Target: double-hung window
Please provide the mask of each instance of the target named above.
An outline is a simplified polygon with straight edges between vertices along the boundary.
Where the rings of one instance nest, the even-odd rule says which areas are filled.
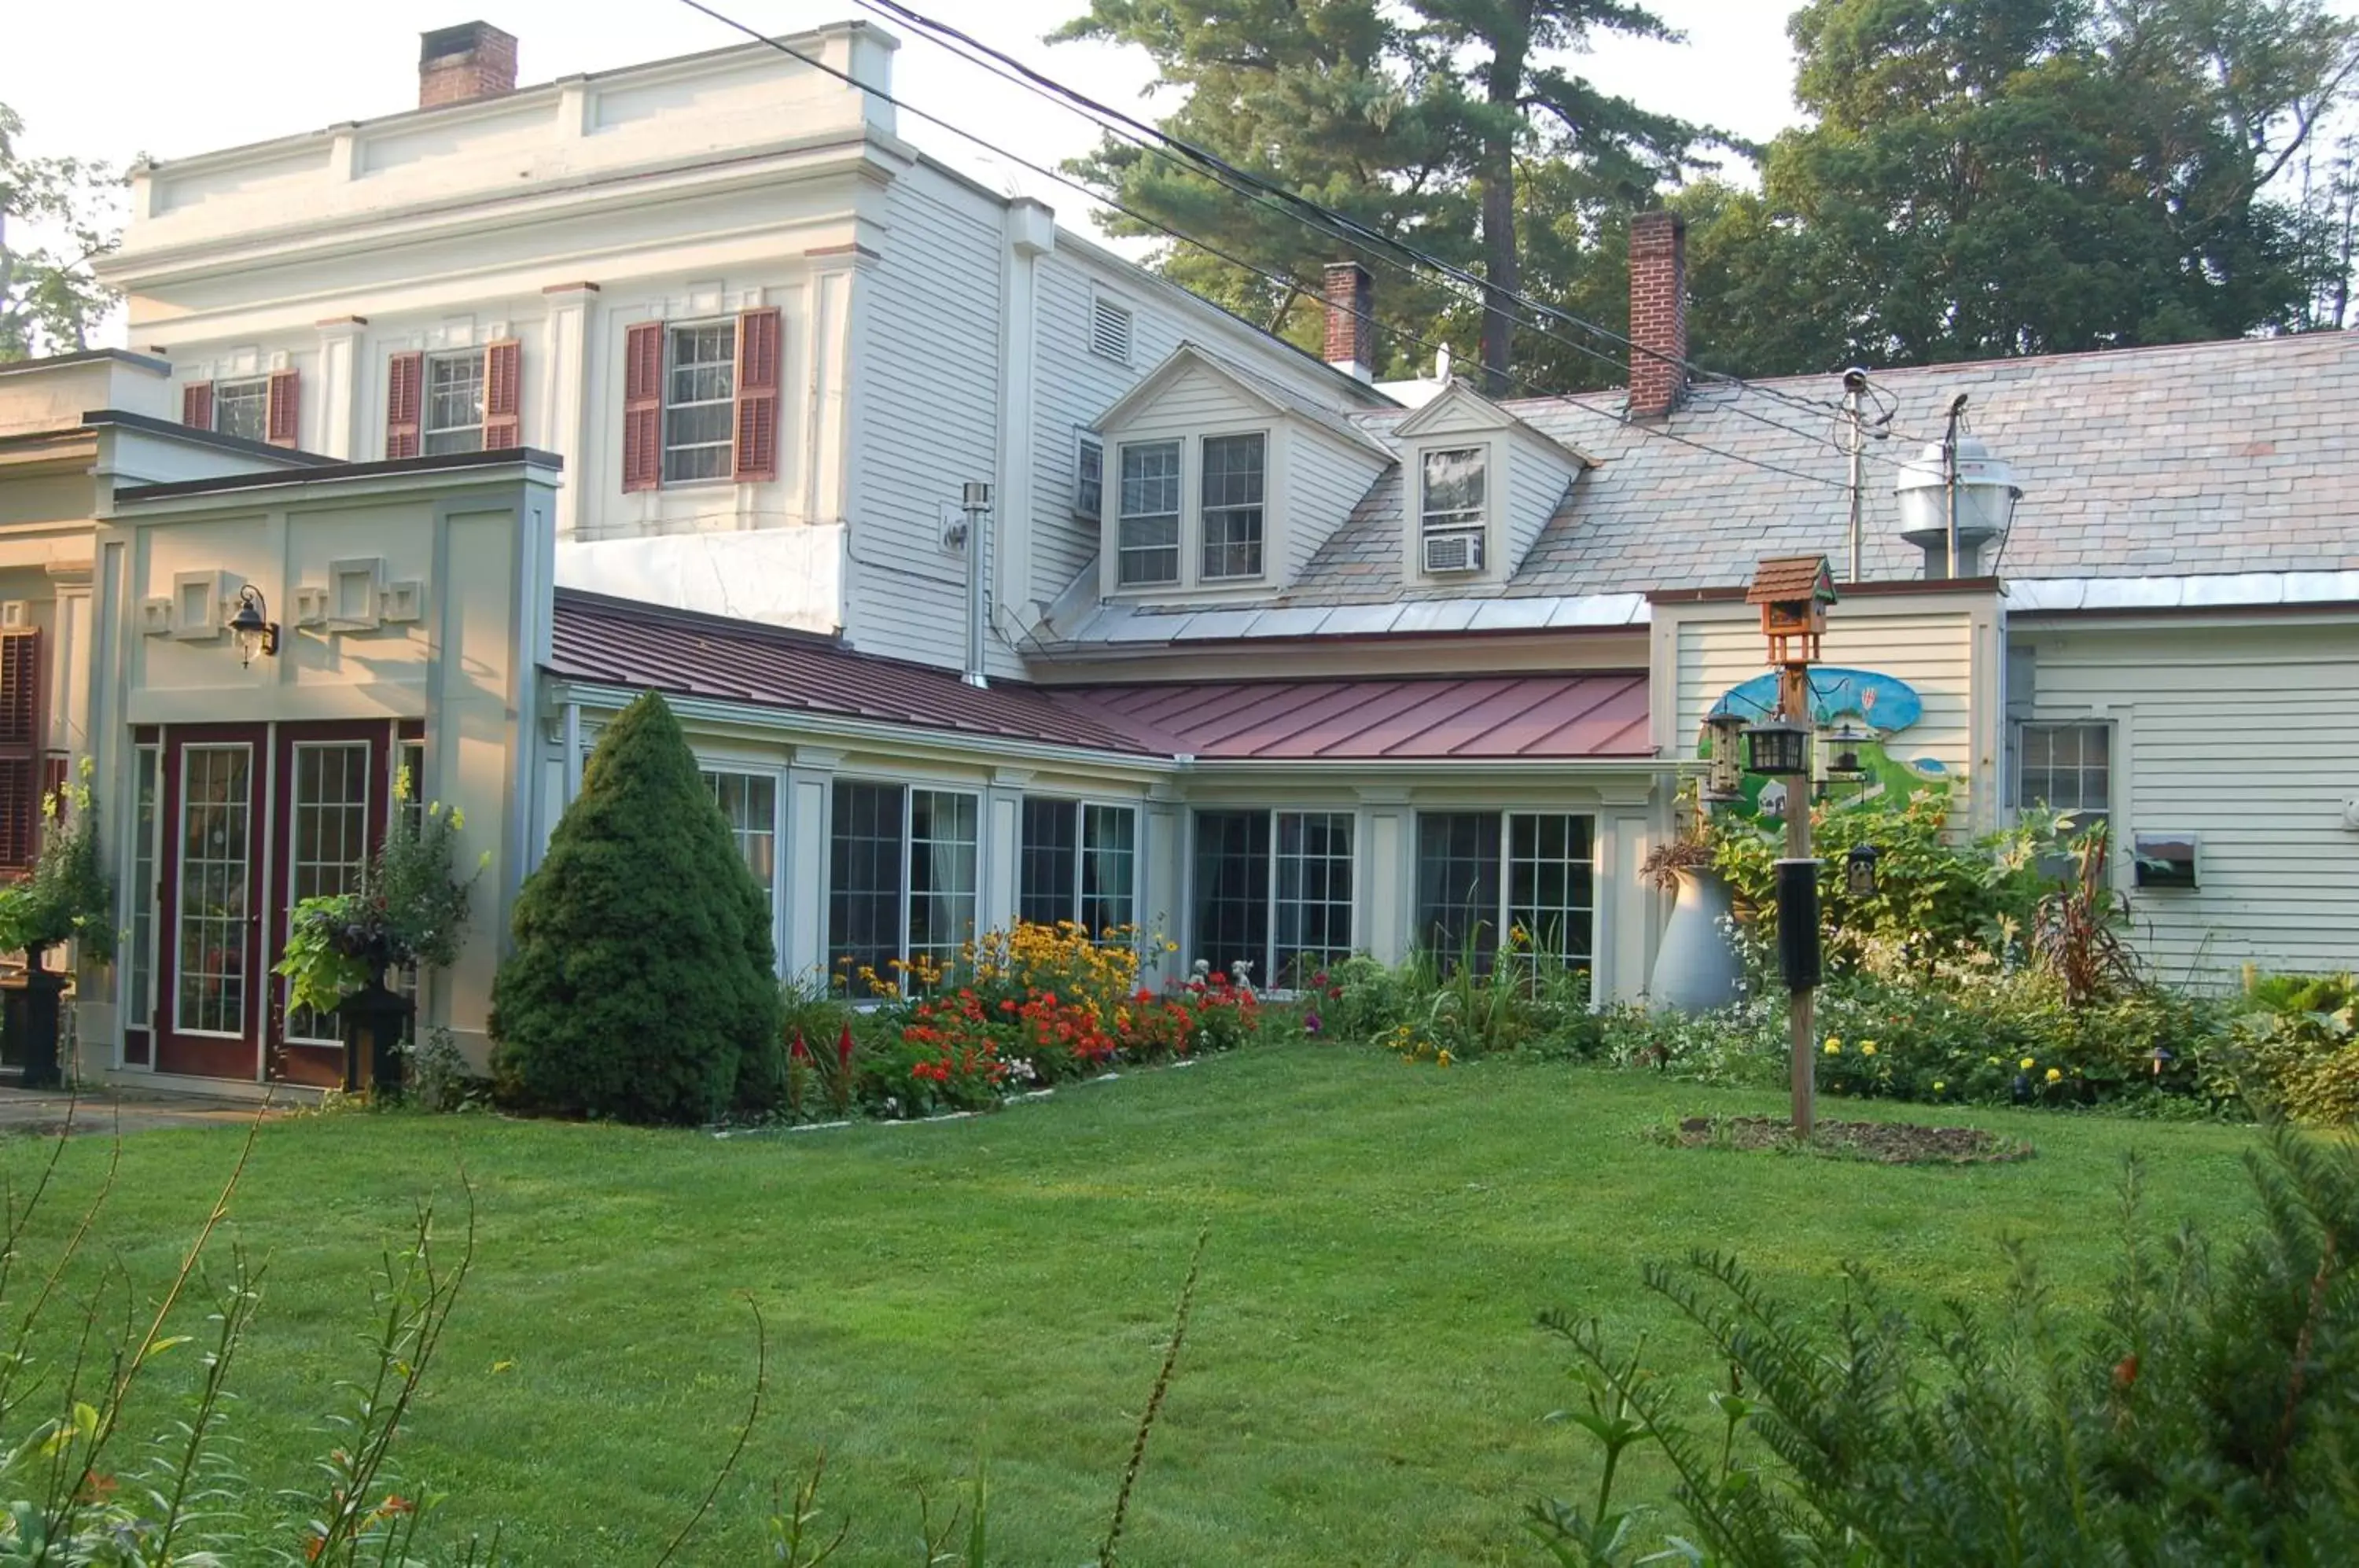
[[[1018,917],[1027,923],[1051,926],[1071,921],[1096,937],[1135,925],[1136,860],[1136,815],[1133,808],[1028,796],[1022,802],[1020,823]]]
[[[730,828],[734,844],[767,903],[776,887],[777,779],[772,774],[707,770],[701,773]]]
[[[979,813],[976,796],[962,791],[842,780],[832,790],[828,970],[835,985],[864,996],[869,977],[889,982],[901,976],[897,964],[941,969],[955,961],[974,934],[978,888]]]
[[[673,325],[667,331],[662,443],[662,478],[667,484],[730,477],[733,464],[735,388],[736,326],[733,320]]]
[[[1502,948],[1586,969],[1593,955],[1595,896],[1593,821],[1587,816],[1555,812],[1419,812],[1418,820],[1415,944],[1446,964],[1467,963],[1486,970]]]
[[[422,451],[428,455],[484,451],[484,445],[485,403],[485,355],[481,350],[428,356],[422,439]]]
[[[1201,445],[1201,576],[1207,581],[1259,577],[1263,569],[1266,435],[1255,433],[1204,438]]]
[[[1099,437],[1087,431],[1077,430],[1075,445],[1075,474],[1071,506],[1073,515],[1096,526],[1103,508],[1103,446]]]
[[[2065,813],[2060,827],[2068,839],[2107,825],[2111,815],[2111,724],[2101,722],[2025,723],[2017,729],[2016,800],[2021,806]],[[2041,869],[2050,876],[2063,877],[2072,869],[2070,858],[2062,854],[2045,858]]]
[[[1426,572],[1473,572],[1484,567],[1488,449],[1479,446],[1424,452],[1419,463],[1419,506],[1420,560]]]
[[[1180,533],[1182,444],[1176,441],[1125,444],[1121,448],[1120,507],[1117,522],[1118,581],[1122,586],[1177,583],[1180,574]]]
[[[1196,811],[1190,958],[1233,975],[1241,960],[1251,964],[1256,984],[1284,987],[1300,984],[1311,971],[1347,957],[1353,948],[1354,818],[1351,812],[1207,810]]]
[[[259,442],[268,439],[269,377],[258,376],[241,379],[217,381],[212,384],[212,428],[213,432]]]

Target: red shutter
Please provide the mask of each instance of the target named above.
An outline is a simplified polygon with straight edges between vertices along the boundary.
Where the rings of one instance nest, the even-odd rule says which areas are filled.
[[[665,328],[661,321],[632,325],[625,333],[622,485],[625,492],[658,488],[661,477],[661,419]]]
[[[521,345],[516,339],[495,341],[485,349],[485,421],[483,444],[486,450],[520,448]]]
[[[267,378],[266,440],[271,445],[292,448],[299,444],[299,392],[298,373],[292,369],[272,371]]]
[[[0,868],[25,870],[34,866],[39,848],[43,775],[40,724],[41,662],[38,629],[0,631]]]
[[[414,457],[419,455],[424,354],[419,352],[397,353],[389,357],[385,456],[389,460]]]
[[[738,321],[734,479],[740,483],[774,480],[777,475],[777,443],[782,326],[779,308],[742,311]]]
[[[212,382],[191,382],[183,387],[183,425],[209,431],[212,428]]]

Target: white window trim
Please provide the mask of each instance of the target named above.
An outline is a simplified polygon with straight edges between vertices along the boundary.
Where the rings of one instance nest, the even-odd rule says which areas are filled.
[[[843,784],[899,789],[900,792],[898,894],[897,903],[895,954],[905,964],[910,962],[909,929],[913,898],[911,875],[914,849],[913,815],[916,791],[963,796],[973,803],[976,835],[974,843],[974,924],[981,927],[987,886],[990,831],[983,791],[970,786],[922,779],[841,772],[830,778],[828,794],[829,808],[825,844],[829,868],[821,902],[821,950],[827,983],[833,985],[832,911],[833,892],[834,786]],[[863,1003],[873,999],[853,991],[850,1000]],[[982,933],[979,929],[969,931],[969,940]],[[782,887],[787,877],[777,878]]]
[[[1284,502],[1290,486],[1288,421],[1281,416],[1178,429],[1150,423],[1103,437],[1107,455],[1101,516],[1101,593],[1104,599],[1157,602],[1180,597],[1211,601],[1264,598],[1282,583],[1279,563],[1286,559],[1288,520]],[[1264,439],[1261,571],[1257,575],[1212,578],[1202,576],[1204,444],[1208,440],[1258,434]],[[1175,442],[1180,445],[1180,479],[1178,577],[1153,583],[1123,584],[1119,579],[1121,452],[1125,448]]]
[[[144,846],[136,833],[125,833],[122,876],[126,894],[124,908],[125,934],[124,960],[118,966],[125,1028],[143,1029],[149,1035],[149,1061],[140,1071],[153,1070],[157,1035],[162,1031],[159,964],[162,943],[160,883],[164,869],[166,775],[166,748],[160,740],[136,743],[130,748],[132,765],[127,781],[127,806],[122,821],[136,823],[139,768],[143,761],[153,761],[153,811]],[[134,953],[129,932],[136,929],[135,913],[143,899],[147,906],[148,930],[145,953]],[[144,962],[147,996],[136,996],[134,983]],[[125,1060],[122,1030],[118,1030],[116,1059],[118,1066],[134,1067]],[[145,847],[149,874],[143,883],[137,867]]]
[[[488,421],[489,366],[486,349],[476,347],[426,352],[419,369],[418,441],[419,452],[429,455],[429,443],[433,437],[473,430],[477,437],[477,445],[454,451],[481,451]],[[433,374],[437,364],[473,361],[477,368],[479,395],[477,421],[472,426],[436,427],[430,423],[433,406]]]
[[[269,416],[269,371],[262,371],[248,375],[231,376],[215,379],[211,385],[209,419],[212,434],[234,434],[222,430],[221,420],[225,404],[224,393],[227,388],[253,387],[260,387],[263,410],[262,431],[257,435],[234,438],[259,441],[267,441]]]
[[[742,355],[742,320],[737,313],[722,313],[661,320],[663,355],[657,435],[658,491],[734,485],[736,421],[734,411],[739,390],[737,376]],[[673,350],[678,332],[725,325],[731,332],[731,395],[729,398],[675,405],[670,398],[674,365]],[[669,459],[673,449],[669,441],[669,415],[675,408],[706,408],[723,406],[733,408],[726,443],[698,444],[701,451],[725,446],[729,456],[721,474],[695,478],[672,478],[669,472]]]
[[[1504,580],[1506,536],[1505,523],[1511,456],[1506,431],[1474,430],[1426,436],[1416,441],[1402,452],[1403,561],[1407,582],[1422,586],[1494,583]],[[1484,566],[1478,572],[1429,573],[1424,567],[1423,469],[1428,453],[1476,449],[1484,451],[1484,493],[1481,521]]]
[[[288,849],[282,872],[284,908],[290,915],[297,906],[296,881],[300,864],[296,851],[299,834],[301,757],[306,751],[356,751],[362,754],[360,810],[363,830],[361,866],[363,877],[375,855],[366,838],[377,781],[371,766],[375,747],[372,741],[348,740],[294,740],[288,747],[288,771],[279,785],[286,790],[285,813]],[[270,978],[279,983],[277,997],[282,1043],[312,1046],[342,1046],[342,1038],[296,1034],[291,1031],[299,1009],[293,1000],[293,981],[270,972]]]
[[[1068,509],[1077,518],[1096,520],[1103,511],[1106,483],[1106,458],[1108,443],[1101,434],[1086,427],[1075,426],[1073,431],[1073,477]],[[1082,461],[1085,451],[1094,448],[1098,457],[1098,505],[1093,508],[1084,507],[1082,503]]]

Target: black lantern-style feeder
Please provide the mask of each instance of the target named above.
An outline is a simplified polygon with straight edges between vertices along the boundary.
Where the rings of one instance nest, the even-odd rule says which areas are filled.
[[[1775,778],[1801,778],[1810,774],[1812,733],[1808,727],[1778,714],[1746,727],[1743,732],[1746,748],[1745,770],[1756,775]]]
[[[1833,779],[1855,780],[1865,778],[1867,770],[1861,748],[1875,737],[1872,733],[1846,722],[1824,736],[1826,776]]]
[[[1854,844],[1845,856],[1845,887],[1850,898],[1863,899],[1874,897],[1877,889],[1876,865],[1881,854],[1876,846],[1868,844]]]
[[[259,590],[249,583],[239,589],[237,607],[228,625],[228,630],[235,637],[240,649],[242,665],[250,667],[255,655],[277,656],[279,645],[279,626],[268,618],[266,603]]]

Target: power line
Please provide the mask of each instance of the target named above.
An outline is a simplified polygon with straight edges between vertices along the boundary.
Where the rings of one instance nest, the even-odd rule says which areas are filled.
[[[937,114],[912,104],[697,0],[679,0],[684,5],[830,77],[957,136],[991,154],[1066,187],[1149,228],[1277,285],[1320,298],[1323,290],[1233,255],[1137,211],[1060,171],[1041,166]],[[1723,449],[1585,401],[1572,394],[1552,391],[1510,374],[1509,381],[1528,388],[1535,397],[1560,402],[1646,435],[1758,469],[1838,489],[1848,488],[1842,481]],[[1396,333],[1424,348],[1440,351],[1448,345],[1395,328]]]
[[[1489,311],[1504,301],[1563,322],[1679,369],[1696,384],[1750,391],[1817,417],[1839,413],[1841,406],[1811,400],[1710,371],[1522,292],[1495,287],[1467,271],[1253,172],[1107,104],[947,23],[943,23],[895,0],[854,0],[875,15],[906,23],[953,55],[1082,115],[1103,131],[1110,132],[1177,167],[1190,168],[1265,207],[1282,212],[1315,234],[1354,242],[1412,279],[1422,267],[1477,292],[1459,297]],[[1543,322],[1515,313],[1516,325],[1629,376],[1629,363],[1549,330]],[[1843,454],[1848,451],[1835,440],[1729,403],[1726,410]]]

